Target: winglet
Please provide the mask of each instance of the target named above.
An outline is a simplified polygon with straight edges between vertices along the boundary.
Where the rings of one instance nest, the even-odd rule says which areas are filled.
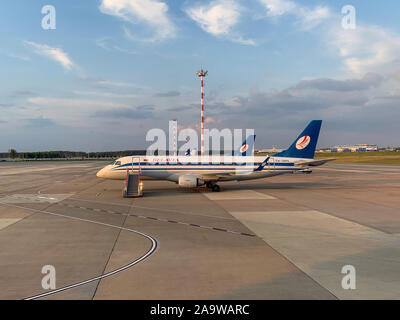
[[[253,171],[262,171],[263,169],[267,164],[270,158],[270,156],[268,156],[258,168]]]

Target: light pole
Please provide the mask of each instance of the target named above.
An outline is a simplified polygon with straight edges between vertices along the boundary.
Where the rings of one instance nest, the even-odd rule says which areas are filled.
[[[208,72],[208,71],[202,69],[197,72],[197,76],[200,77],[201,81],[201,156],[205,155],[204,154],[204,78],[207,76]]]

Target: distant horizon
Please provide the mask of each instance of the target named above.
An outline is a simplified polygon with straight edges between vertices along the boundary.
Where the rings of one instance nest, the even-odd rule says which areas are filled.
[[[146,149],[138,149],[114,150],[94,151],[86,152],[88,151],[76,150],[50,150],[28,151],[19,151],[15,149],[18,153],[39,153],[44,152],[42,153],[49,152],[64,152],[85,153],[87,154],[92,153],[105,153],[130,152],[128,151],[138,152],[142,151],[146,152]],[[400,146],[386,145],[388,146],[378,146],[379,149],[390,148],[398,149]],[[262,148],[257,148],[256,147],[255,152],[262,150],[273,149],[273,147],[260,147]],[[317,151],[336,147],[334,146],[330,146],[326,147],[319,147],[315,150]],[[288,146],[286,147],[276,147],[277,150],[284,150],[288,148]],[[0,154],[8,154],[8,151],[0,151]],[[163,152],[168,151],[169,150],[159,150]],[[233,150],[229,150],[226,152],[233,152]],[[214,149],[209,150],[210,151]],[[223,151],[222,149],[221,152]]]

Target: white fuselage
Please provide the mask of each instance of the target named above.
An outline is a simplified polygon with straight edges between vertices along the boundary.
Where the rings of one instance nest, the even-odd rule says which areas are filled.
[[[266,159],[266,156],[259,157],[247,156],[128,156],[120,158],[102,169],[97,174],[98,177],[109,179],[122,180],[126,178],[127,172],[134,173],[140,172],[141,179],[151,179],[177,181],[177,176],[186,175],[200,176],[204,181],[210,181],[248,180],[262,178],[287,173],[292,173],[305,168],[300,167],[296,167],[296,163],[305,159],[277,157],[270,157],[264,167],[260,170],[256,171]]]

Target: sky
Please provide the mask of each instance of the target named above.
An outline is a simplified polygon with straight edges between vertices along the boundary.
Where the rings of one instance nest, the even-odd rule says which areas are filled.
[[[15,0],[1,2],[0,41],[0,152],[14,147],[18,151],[60,150],[93,151],[144,149],[150,145],[145,134],[152,128],[168,129],[168,120],[176,118],[180,128],[200,128],[200,82],[195,72],[202,67],[210,72],[205,80],[205,128],[254,129],[257,136],[256,149],[274,146],[287,147],[311,119],[323,119],[319,148],[341,144],[369,143],[384,146],[400,146],[400,23],[398,17],[400,6],[399,0],[330,1],[302,0],[181,0],[51,0],[41,1]],[[48,12],[42,13],[42,7],[52,5],[55,9],[55,29],[44,29],[42,23]],[[342,20],[350,15],[341,13],[345,5],[353,5],[356,17],[354,28],[343,26]]]

